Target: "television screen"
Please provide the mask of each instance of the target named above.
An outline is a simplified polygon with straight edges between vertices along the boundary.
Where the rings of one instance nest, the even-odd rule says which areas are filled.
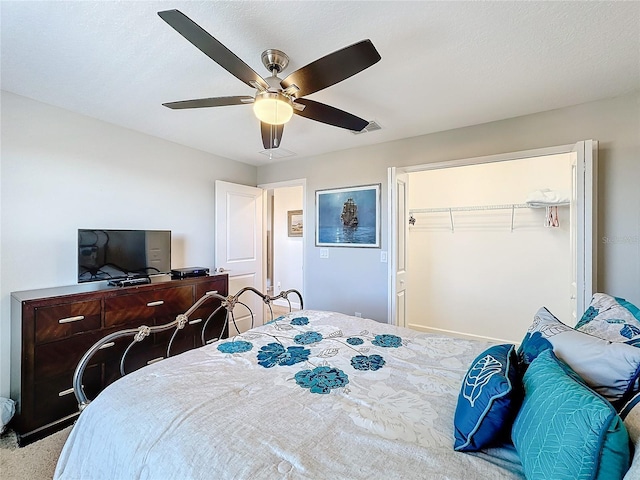
[[[171,273],[171,232],[167,230],[114,230],[78,229],[78,283],[87,282],[128,278],[145,277],[150,275]]]

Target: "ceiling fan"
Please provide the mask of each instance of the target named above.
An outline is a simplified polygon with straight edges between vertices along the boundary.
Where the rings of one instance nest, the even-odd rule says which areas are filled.
[[[254,96],[233,96],[206,98],[166,103],[162,105],[172,109],[182,109],[253,104],[254,113],[260,121],[263,146],[268,150],[280,147],[284,125],[295,114],[320,122],[354,131],[362,131],[370,122],[349,113],[322,103],[302,98],[346,79],[378,62],[381,57],[370,40],[364,40],[329,54],[299,69],[282,79],[277,76],[288,66],[289,58],[284,52],[274,49],[268,49],[262,53],[262,62],[272,75],[267,78],[263,78],[221,43],[180,11],[174,10],[157,12],[161,18],[202,52],[240,80],[257,90]]]

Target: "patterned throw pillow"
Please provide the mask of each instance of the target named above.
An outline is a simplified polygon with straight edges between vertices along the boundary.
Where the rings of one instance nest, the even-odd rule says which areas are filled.
[[[537,312],[519,351],[525,367],[544,351],[545,339],[551,346],[554,354],[568,365],[593,389],[612,403],[616,408],[620,408],[627,399],[635,393],[637,379],[640,373],[640,349],[627,344],[611,342],[576,330],[564,324],[543,307]],[[535,338],[538,344],[535,348],[527,347],[527,343]],[[523,350],[529,353],[528,357],[521,354]]]
[[[597,292],[592,298],[589,306],[576,326],[576,329],[611,341],[628,343],[640,347],[640,309],[624,299]]]
[[[541,352],[529,367],[523,378],[525,395],[522,406],[513,424],[512,438],[522,464],[526,478],[537,479],[562,480],[594,479],[598,480],[622,479],[630,465],[629,436],[621,419],[616,413],[611,404],[587,387],[576,373],[554,355],[552,351],[547,349]]]
[[[491,347],[478,356],[472,364],[463,381],[457,404],[454,420],[454,449],[458,451],[476,451],[486,446],[504,441],[508,436],[514,417],[518,410],[522,398],[521,387],[517,369],[517,358],[514,345],[505,344]]]

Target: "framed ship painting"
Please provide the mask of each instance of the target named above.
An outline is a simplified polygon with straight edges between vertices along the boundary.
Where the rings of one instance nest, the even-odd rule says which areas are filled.
[[[380,248],[380,184],[334,189],[316,190],[316,246],[355,247],[367,247]]]

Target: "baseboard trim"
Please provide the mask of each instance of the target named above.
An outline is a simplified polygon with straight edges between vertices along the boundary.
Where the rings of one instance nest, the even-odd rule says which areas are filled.
[[[473,340],[487,341],[501,343],[506,343],[519,345],[520,341],[517,341],[492,337],[478,335],[456,331],[414,324],[407,324],[408,328],[427,333],[432,333],[441,334],[449,336]]]
[[[278,299],[273,301],[273,305],[280,306],[280,307],[289,308],[289,304],[286,300],[282,299]],[[294,310],[300,310],[300,303],[298,302],[291,301],[291,308]]]

